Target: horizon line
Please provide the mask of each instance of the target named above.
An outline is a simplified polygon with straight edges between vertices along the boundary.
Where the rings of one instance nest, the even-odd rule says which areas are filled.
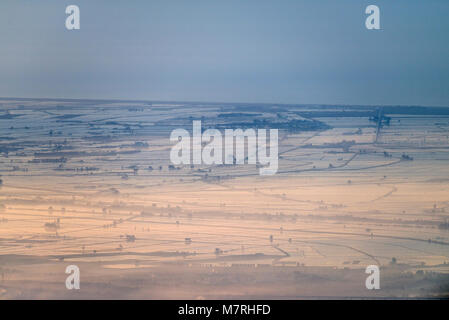
[[[0,96],[0,100],[31,100],[63,101],[70,102],[80,101],[123,102],[155,103],[176,103],[199,104],[220,104],[233,105],[238,104],[261,105],[268,105],[272,106],[276,105],[285,106],[336,106],[359,107],[415,107],[438,108],[449,108],[449,105],[445,106],[431,105],[419,105],[413,104],[409,105],[401,104],[341,104],[319,103],[286,103],[264,102],[240,102],[236,101],[232,102],[208,101],[176,100],[158,100],[136,99],[129,99],[95,98],[56,98],[42,97],[38,98],[34,97],[6,97]]]

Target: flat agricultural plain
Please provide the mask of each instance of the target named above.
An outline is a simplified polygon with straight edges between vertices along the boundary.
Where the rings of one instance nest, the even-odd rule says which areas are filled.
[[[449,298],[449,108],[426,107],[233,104],[176,102],[16,99],[0,99],[0,299],[271,299],[348,298]],[[173,144],[169,139],[172,130],[178,128],[191,129],[193,120],[202,120],[203,126],[211,128],[279,128],[279,170],[274,176],[260,176],[256,165],[172,165],[169,156]],[[80,290],[67,290],[65,269],[71,264],[80,268]],[[380,290],[368,290],[365,284],[369,264],[380,267]]]

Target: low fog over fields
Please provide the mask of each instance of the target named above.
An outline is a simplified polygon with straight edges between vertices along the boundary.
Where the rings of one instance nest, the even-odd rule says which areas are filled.
[[[0,298],[140,298],[147,299],[280,298],[284,299],[350,297],[449,297],[449,108],[243,104],[61,100],[1,99],[0,113]],[[279,170],[274,176],[260,176],[256,165],[171,165],[169,132],[177,128],[192,129],[192,120],[202,120],[204,128],[279,128]],[[381,271],[381,290],[365,289],[365,267],[378,264]],[[67,290],[65,268],[72,264],[79,266],[81,273],[81,290]]]

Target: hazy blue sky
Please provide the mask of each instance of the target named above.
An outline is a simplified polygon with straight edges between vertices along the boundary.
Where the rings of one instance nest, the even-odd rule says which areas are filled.
[[[449,0],[307,0],[182,0],[134,1],[96,0],[0,0],[0,96],[7,97],[119,98],[126,99],[263,102],[300,103],[449,105]],[[381,31],[370,31],[365,28],[365,7],[370,4],[377,4],[381,10]],[[81,12],[81,30],[69,31],[65,29],[65,7],[71,4],[79,5]]]

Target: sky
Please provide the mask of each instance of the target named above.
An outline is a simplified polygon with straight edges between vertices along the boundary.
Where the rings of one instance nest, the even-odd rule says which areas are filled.
[[[308,104],[413,105],[449,106],[449,1],[445,0],[275,0],[132,0],[0,0],[0,97],[72,98],[189,101],[290,103]],[[78,4],[81,14],[81,30],[68,31],[65,27],[65,7]],[[372,3],[380,8],[381,30],[366,30],[365,25],[365,8]]]

